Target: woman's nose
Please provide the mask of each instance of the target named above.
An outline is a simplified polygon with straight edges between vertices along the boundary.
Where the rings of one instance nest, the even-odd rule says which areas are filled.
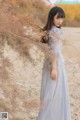
[[[59,22],[61,24],[63,21],[61,18]]]

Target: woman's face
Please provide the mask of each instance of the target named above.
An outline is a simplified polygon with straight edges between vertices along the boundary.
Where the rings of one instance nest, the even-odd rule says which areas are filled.
[[[60,26],[61,26],[64,20],[64,18],[57,18],[58,14],[58,12],[54,17],[54,21],[53,21],[55,26],[59,27]]]

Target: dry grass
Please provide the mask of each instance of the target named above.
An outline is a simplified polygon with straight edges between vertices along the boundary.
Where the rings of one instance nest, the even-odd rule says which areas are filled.
[[[15,0],[9,1],[11,0],[5,0],[0,3],[0,41],[3,45],[4,44],[6,40],[10,46],[11,45],[14,49],[16,49],[21,55],[25,55],[29,58],[30,58],[29,53],[29,47],[31,46],[29,46],[32,42],[40,39],[40,35],[38,34],[39,30],[39,27],[42,26],[43,20],[44,22],[44,17],[46,17],[46,13],[48,11],[47,7],[44,7],[44,5],[42,1],[34,0],[36,1],[32,0],[31,2],[27,0]],[[46,12],[42,12],[42,11],[46,11]]]
[[[7,41],[9,45],[10,45],[15,49],[22,55],[26,55],[30,59],[29,50],[31,43],[33,43],[39,46],[40,44],[40,49],[43,49],[41,50],[46,51],[48,47],[47,45],[39,43],[39,42],[41,38],[41,34],[42,34],[39,30],[46,22],[48,13],[50,9],[50,7],[46,6],[44,2],[41,0],[42,1],[34,0],[29,1],[27,0],[11,0],[13,1],[7,0],[2,0],[2,2],[0,4],[0,43],[3,44]],[[66,13],[66,19],[64,23],[64,25],[68,25],[72,23],[76,26],[77,24],[79,25],[77,21],[79,21],[80,20],[79,16],[79,7],[80,5],[71,5],[73,6],[65,5],[61,5],[62,6]],[[36,42],[37,40],[38,42],[38,43]],[[49,51],[45,52],[48,53],[48,52]]]

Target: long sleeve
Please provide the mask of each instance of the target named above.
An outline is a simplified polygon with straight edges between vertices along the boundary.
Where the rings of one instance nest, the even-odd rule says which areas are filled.
[[[52,57],[51,56],[52,60],[51,58],[51,63],[52,67],[51,65],[52,68],[56,66],[57,68],[57,65],[58,57],[61,51],[60,46],[61,48],[60,43],[60,38],[61,32],[60,28],[54,28],[50,30],[49,34],[49,38],[48,45],[50,46],[51,50],[50,50]],[[57,36],[55,38],[55,34],[56,32]]]
[[[53,67],[57,67],[57,55],[56,48],[57,40],[55,40],[52,34],[53,33],[50,33],[49,38],[49,42],[48,43],[51,49],[50,48],[51,56],[51,71]]]

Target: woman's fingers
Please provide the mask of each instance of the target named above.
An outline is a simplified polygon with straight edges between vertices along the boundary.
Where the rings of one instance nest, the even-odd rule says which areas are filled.
[[[57,78],[57,69],[53,69],[51,73],[51,78],[52,80],[56,80]]]

